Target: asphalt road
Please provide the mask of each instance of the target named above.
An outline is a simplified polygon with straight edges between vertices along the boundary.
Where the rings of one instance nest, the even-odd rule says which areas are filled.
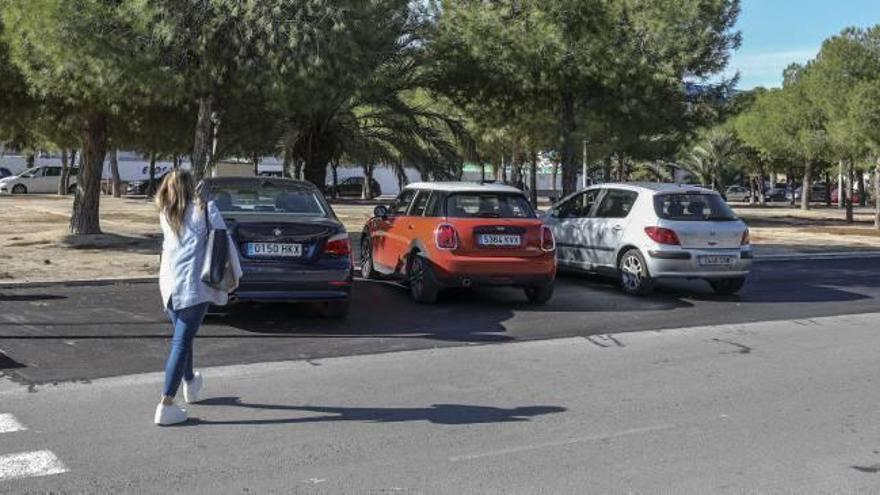
[[[554,300],[542,308],[529,305],[520,291],[509,289],[476,290],[447,293],[435,307],[411,303],[405,290],[392,284],[359,281],[354,288],[353,310],[346,322],[321,319],[315,308],[303,305],[246,305],[225,316],[210,317],[198,335],[194,355],[198,367],[316,358],[451,346],[506,342],[745,322],[811,318],[821,316],[880,312],[880,263],[876,259],[852,260],[759,263],[741,295],[721,298],[712,294],[707,285],[698,281],[662,285],[656,295],[643,299],[625,296],[608,280],[585,276],[560,276]],[[171,330],[164,316],[155,283],[93,287],[52,287],[21,289],[0,289],[0,372],[25,387],[54,382],[91,380],[96,378],[162,370]]]
[[[190,423],[162,429],[150,423],[163,378],[160,373],[41,388],[36,394],[20,388],[0,390],[0,493],[354,493],[547,494],[616,493],[877,493],[880,473],[880,437],[877,353],[880,343],[876,314],[615,335],[607,338],[572,338],[492,346],[469,347],[206,369],[205,402],[190,406]]]

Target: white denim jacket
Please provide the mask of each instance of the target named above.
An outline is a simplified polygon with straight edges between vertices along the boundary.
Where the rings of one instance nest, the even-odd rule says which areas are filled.
[[[206,302],[216,305],[225,305],[228,301],[228,293],[223,290],[212,288],[200,280],[207,247],[207,227],[205,211],[200,204],[190,204],[186,210],[180,236],[168,224],[164,214],[160,213],[160,222],[164,238],[159,277],[160,290],[165,307],[179,310]],[[212,200],[207,203],[207,209],[212,227],[216,229],[226,229],[225,222]],[[236,279],[241,277],[241,268],[237,252],[230,237],[229,241],[230,261]]]

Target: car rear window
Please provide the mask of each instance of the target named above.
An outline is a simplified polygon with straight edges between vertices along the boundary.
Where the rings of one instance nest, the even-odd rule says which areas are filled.
[[[464,193],[455,193],[449,196],[446,201],[446,213],[448,217],[461,218],[534,218],[535,214],[526,198],[517,194],[466,192]]]
[[[217,207],[221,212],[233,212],[271,214],[292,214],[306,216],[315,216],[328,217],[329,213],[317,191],[309,188],[287,188],[264,184],[253,185],[234,185],[210,186],[211,196]]]
[[[692,193],[675,193],[671,194],[663,194],[655,196],[654,203],[656,214],[662,219],[682,221],[730,221],[738,219],[735,214],[718,194]]]

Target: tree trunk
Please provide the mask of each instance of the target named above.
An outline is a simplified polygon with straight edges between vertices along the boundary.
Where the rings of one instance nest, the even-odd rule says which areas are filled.
[[[577,174],[578,170],[577,149],[574,133],[576,129],[574,94],[566,91],[561,94],[560,103],[560,135],[563,197],[577,191]]]
[[[558,161],[554,160],[551,166],[551,189],[554,193],[557,191],[557,181],[559,166]],[[554,195],[555,198],[555,193]]]
[[[156,172],[156,153],[152,152],[150,155],[150,160],[148,170],[148,174],[149,174],[147,187],[145,191],[146,195],[151,198],[154,197],[157,188],[155,184]]]
[[[812,164],[808,161],[805,165],[804,173],[802,178],[801,209],[806,210],[810,209],[812,173]]]
[[[859,206],[863,207],[867,206],[867,189],[864,178],[865,173],[861,171],[857,171],[858,181],[857,179],[858,186],[858,190],[860,194],[859,202]]]
[[[122,185],[118,167],[118,150],[114,148],[114,149],[110,151],[110,168],[112,183],[112,194],[114,198],[120,198],[122,191]]]
[[[537,152],[532,152],[529,168],[529,195],[531,203],[534,209],[537,209],[538,205],[538,182],[537,184],[538,161]]]
[[[259,176],[259,164],[260,160],[256,153],[253,153],[251,159],[253,167],[253,173],[254,177]]]
[[[210,152],[213,142],[212,121],[211,121],[214,99],[212,93],[199,97],[198,102],[198,111],[191,162],[191,169],[197,182],[201,180],[207,173]]]
[[[364,178],[362,190],[362,199],[372,199],[372,180],[374,165],[370,164],[363,164],[362,169],[364,174]]]
[[[824,187],[825,193],[825,206],[830,208],[831,204],[831,178],[830,174],[826,170],[825,175]]]
[[[608,183],[606,182],[611,182],[612,166],[612,157],[609,153],[603,161],[603,166],[602,170],[603,174],[603,182]]]
[[[78,185],[73,204],[73,209],[70,221],[70,232],[75,235],[96,234],[101,234],[99,214],[100,190],[103,166],[107,145],[107,116],[102,113],[91,113],[85,117],[82,130],[82,166],[79,171],[77,181]]]
[[[331,163],[332,180],[333,192],[333,197],[338,199],[339,195],[338,186],[339,183],[338,178],[338,174],[339,160],[335,158]]]
[[[756,191],[757,178],[753,176],[748,180],[749,188],[749,204],[753,206],[756,202],[757,194],[756,196]]]
[[[30,169],[34,167],[35,163],[35,154],[33,153],[28,153],[26,157],[26,168]]]
[[[763,164],[759,166],[758,187],[758,192],[759,204],[762,206],[766,206],[765,185],[765,172]]]
[[[522,165],[523,159],[519,138],[514,138],[511,155],[511,182],[513,186],[522,189],[524,188],[522,172]]]
[[[880,157],[878,157],[875,168],[873,180],[874,184],[873,185],[875,205],[875,217],[874,221],[875,229],[880,230]]]
[[[58,184],[57,195],[66,195],[67,191],[66,182],[69,175],[69,168],[68,153],[66,149],[62,149],[61,154],[62,152],[61,159],[62,169]]]
[[[178,168],[179,170],[181,160],[180,156],[175,154],[173,157],[173,169],[177,170]],[[155,157],[152,158],[155,160]]]
[[[853,178],[853,165],[851,160],[848,160],[847,163],[844,184],[841,190],[846,192],[839,192],[839,195],[845,195],[845,219],[846,223],[853,223],[854,219],[853,214],[853,196],[852,192]]]
[[[845,208],[845,202],[844,187],[845,161],[840,159],[838,166],[838,179],[837,183],[838,193],[838,200],[837,204],[839,209]]]

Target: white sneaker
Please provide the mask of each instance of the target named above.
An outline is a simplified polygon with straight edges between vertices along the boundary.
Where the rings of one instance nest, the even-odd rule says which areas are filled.
[[[199,395],[203,385],[203,380],[200,372],[195,372],[193,380],[189,381],[183,380],[183,392],[184,398],[187,403],[196,403],[199,399]]]
[[[167,405],[160,403],[157,407],[155,414],[154,421],[157,425],[170,425],[182,423],[188,420],[186,410],[180,407],[175,404]]]

